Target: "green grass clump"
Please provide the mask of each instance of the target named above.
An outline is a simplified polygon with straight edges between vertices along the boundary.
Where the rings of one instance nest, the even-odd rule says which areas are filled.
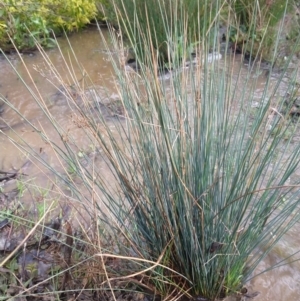
[[[141,61],[139,73],[127,70],[122,55],[119,62],[111,57],[116,73],[116,86],[124,112],[111,120],[104,119],[98,97],[89,100],[90,95],[96,96],[96,89],[91,94],[83,90],[82,86],[93,87],[82,68],[82,77],[86,81],[83,86],[76,80],[74,66],[67,68],[81,96],[80,101],[69,96],[68,103],[73,111],[72,119],[82,121],[76,122],[87,142],[85,147],[73,140],[72,134],[58,124],[55,119],[45,107],[44,100],[30,89],[34,100],[39,104],[57,132],[61,141],[52,141],[44,130],[33,127],[50,144],[63,164],[60,170],[54,168],[23,140],[20,147],[44,164],[70,192],[73,201],[80,202],[93,217],[98,214],[98,220],[111,242],[113,254],[97,254],[106,258],[111,256],[132,264],[133,273],[120,269],[106,273],[107,281],[118,278],[130,282],[140,283],[143,288],[147,287],[164,299],[172,299],[181,296],[214,300],[239,292],[244,284],[253,276],[253,271],[288,230],[299,221],[299,182],[287,183],[299,166],[300,154],[300,145],[293,142],[293,132],[286,140],[286,134],[291,128],[286,115],[282,115],[271,122],[269,118],[281,104],[276,95],[282,76],[274,86],[267,80],[259,99],[254,98],[256,81],[252,79],[253,66],[249,67],[246,75],[235,71],[232,56],[225,56],[222,61],[211,60],[211,51],[219,48],[218,29],[218,15],[214,16],[209,32],[198,31],[196,54],[193,63],[187,61],[191,56],[183,55],[179,60],[177,47],[167,47],[167,55],[176,66],[165,80],[159,74],[157,39],[152,31],[151,22],[143,27],[134,27],[140,22],[137,5],[134,9],[134,24],[128,22],[125,29],[127,37],[136,30],[135,39],[129,39],[129,45]],[[161,25],[168,44],[175,45],[179,37],[189,37],[188,20],[177,19],[176,31],[166,22]],[[112,29],[110,37],[117,53],[125,52],[122,36]],[[99,167],[84,150],[91,146],[98,151],[102,160]],[[164,19],[168,14],[169,7],[160,4],[157,18]],[[44,53],[45,63],[60,82],[64,82]],[[188,38],[182,38],[181,45],[182,53],[187,54],[191,45]],[[251,105],[256,100],[262,105],[255,111],[251,110]],[[119,19],[121,29],[127,21]],[[103,175],[103,163],[109,172]],[[174,1],[179,6],[183,3]]]
[[[186,60],[182,60],[179,68],[172,71],[170,79],[166,81],[158,77],[158,66],[155,59],[157,51],[151,30],[146,30],[135,27],[127,27],[125,33],[135,30],[144,48],[140,72],[141,82],[125,69],[116,66],[120,93],[127,114],[124,144],[125,150],[112,138],[107,142],[99,136],[118,183],[119,200],[115,200],[115,214],[119,224],[125,229],[128,242],[139,256],[148,260],[160,263],[169,268],[155,267],[148,276],[162,295],[170,294],[174,287],[193,297],[200,296],[213,300],[239,291],[244,283],[250,278],[255,268],[277,242],[299,219],[298,183],[289,187],[286,183],[299,164],[300,145],[292,143],[292,134],[286,142],[286,133],[290,128],[285,116],[270,125],[269,117],[273,107],[279,105],[275,97],[278,86],[271,88],[268,80],[259,103],[264,103],[253,116],[250,112],[254,94],[255,83],[250,82],[251,69],[244,79],[232,72],[230,58],[208,64],[209,51],[218,49],[218,15],[216,15],[210,31],[204,35],[199,31],[196,62],[186,69]],[[187,21],[181,19],[177,25],[177,36],[188,36]],[[168,23],[164,23],[165,41],[172,41],[174,37]],[[190,44],[187,38],[182,43],[183,52],[187,54]],[[140,53],[135,40],[130,40],[130,47]],[[168,48],[169,57],[177,56]],[[283,155],[287,151],[291,152],[288,158]],[[111,194],[107,193],[111,207]],[[104,194],[108,191],[100,185]]]
[[[262,27],[262,26],[266,27],[271,26],[271,27],[275,25],[285,16],[286,11],[286,7],[288,4],[288,10],[290,11],[294,2],[292,1],[285,1],[279,0],[269,1],[265,0],[255,1],[247,1],[239,0],[234,3],[233,7],[236,15],[240,24],[249,28],[254,25]],[[252,19],[257,17],[254,16],[257,15],[258,24],[253,24]]]
[[[236,43],[236,47],[241,49],[246,45],[247,52],[261,57],[268,62],[272,61],[275,52],[278,57],[276,63],[278,65],[285,65],[281,61],[284,56],[288,56],[295,51],[299,52],[299,46],[295,45],[299,35],[299,30],[297,25],[299,22],[297,15],[294,13],[297,8],[296,2],[292,0],[286,1],[278,0],[270,1],[266,0],[254,1],[246,1],[240,0],[235,2],[228,8],[232,13],[232,17],[230,22],[231,30],[230,37],[232,41]],[[282,32],[278,42],[278,31]]]
[[[184,0],[177,1],[165,0],[161,1],[157,0],[152,0],[148,1],[138,0],[133,1],[127,0],[113,0],[111,4],[106,6],[105,12],[109,21],[118,26],[124,35],[125,34],[130,41],[130,45],[134,45],[135,49],[134,53],[138,60],[145,55],[145,48],[143,44],[144,40],[140,33],[151,36],[152,46],[155,50],[155,55],[160,64],[167,63],[175,64],[174,58],[170,57],[170,49],[175,50],[180,50],[180,46],[185,38],[190,45],[200,42],[196,39],[200,36],[205,36],[212,22],[216,12],[217,2],[209,0],[202,1],[192,0]],[[182,36],[179,29],[181,22],[186,22],[186,36]],[[181,60],[183,53],[179,52],[178,55]]]
[[[143,94],[139,88],[132,84],[132,79],[123,73],[119,73],[122,97],[131,118],[127,120],[129,146],[123,153],[116,144],[112,142],[112,151],[108,151],[107,155],[114,153],[109,157],[119,185],[120,195],[124,201],[117,211],[118,222],[127,230],[126,236],[138,255],[155,262],[161,257],[163,264],[180,274],[182,278],[166,269],[155,269],[150,277],[159,288],[164,283],[162,292],[170,292],[166,284],[178,285],[192,296],[203,296],[212,300],[239,291],[258,264],[282,236],[299,218],[299,202],[296,196],[300,192],[291,192],[294,187],[284,186],[299,163],[299,145],[294,146],[289,139],[284,145],[286,129],[282,123],[268,131],[266,127],[271,101],[255,115],[255,120],[250,120],[247,110],[252,97],[247,94],[242,96],[241,103],[243,109],[234,110],[235,93],[232,86],[238,85],[233,78],[228,81],[226,72],[222,71],[216,62],[210,67],[204,63],[203,69],[191,68],[188,72],[174,75],[168,88],[154,76],[146,78],[147,94]],[[286,165],[282,164],[284,152],[294,147]],[[143,106],[143,102],[147,104],[147,112]]]

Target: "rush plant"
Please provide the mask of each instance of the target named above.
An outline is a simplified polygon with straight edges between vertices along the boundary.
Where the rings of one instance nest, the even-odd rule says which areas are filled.
[[[106,13],[109,21],[118,26],[122,33],[128,38],[130,46],[134,45],[134,54],[137,60],[143,59],[146,50],[143,44],[145,41],[143,35],[151,37],[151,45],[155,50],[155,58],[162,67],[166,62],[172,65],[176,64],[173,57],[170,56],[170,51],[174,50],[178,48],[177,42],[183,38],[180,34],[180,27],[185,21],[186,29],[184,39],[186,39],[188,44],[192,44],[198,41],[199,36],[204,37],[210,29],[213,19],[215,15],[218,1],[204,0],[206,1],[188,0],[176,0],[178,1],[166,0],[161,1],[157,0],[144,1],[142,0],[113,0],[110,5],[106,5]]]
[[[99,253],[99,258],[112,257],[129,262],[132,273],[121,268],[105,274],[108,282],[118,276],[123,280],[140,284],[143,288],[147,287],[166,300],[173,300],[182,296],[204,300],[215,300],[239,292],[244,284],[252,277],[257,266],[283,236],[300,218],[299,182],[287,182],[299,166],[300,154],[300,144],[294,142],[292,134],[286,139],[292,121],[282,114],[270,118],[280,111],[281,99],[275,96],[282,78],[274,85],[267,80],[259,100],[260,105],[254,113],[251,106],[254,101],[256,82],[252,76],[254,67],[249,66],[244,75],[233,68],[233,56],[227,55],[220,62],[211,50],[218,50],[218,14],[214,18],[209,31],[199,31],[197,48],[193,59],[188,55],[178,58],[176,48],[166,47],[167,56],[176,60],[176,67],[165,77],[159,77],[158,55],[159,47],[151,21],[143,27],[130,27],[144,21],[137,15],[141,8],[133,5],[134,24],[119,19],[121,29],[126,23],[125,34],[136,32],[133,39],[129,39],[129,45],[140,60],[140,69],[138,73],[127,68],[121,55],[120,62],[111,57],[116,73],[116,87],[123,109],[122,114],[116,114],[113,120],[106,120],[95,88],[86,93],[81,86],[93,86],[89,81],[82,85],[74,79],[75,85],[82,96],[80,100],[67,96],[69,106],[87,144],[85,148],[74,141],[72,135],[59,125],[47,109],[41,93],[35,93],[28,87],[33,97],[55,128],[61,141],[52,141],[44,130],[33,127],[53,148],[63,167],[59,170],[54,168],[23,140],[21,147],[42,163],[70,190],[73,202],[81,202],[88,212],[95,210],[109,237],[112,247],[111,253]],[[189,37],[187,19],[177,19],[176,31],[166,22],[161,25],[166,45],[175,45],[179,37]],[[77,153],[91,145],[100,153],[103,160],[100,167],[84,152],[79,160]],[[111,28],[110,37],[117,53],[125,52],[122,36]],[[45,63],[60,82],[64,82],[44,52]],[[165,20],[170,8],[160,4],[157,18]],[[180,39],[180,52],[185,54],[190,47],[189,39]],[[71,161],[76,177],[65,177]],[[104,163],[109,168],[109,175],[103,175],[101,168]],[[124,7],[115,6],[116,16],[121,11],[125,12]],[[75,78],[74,66],[70,69],[70,78]],[[179,1],[174,1],[178,7],[183,4]],[[82,77],[86,78],[83,70]]]

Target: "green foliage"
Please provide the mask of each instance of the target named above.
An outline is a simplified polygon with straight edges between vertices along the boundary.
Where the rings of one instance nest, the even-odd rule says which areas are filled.
[[[243,284],[251,277],[254,270],[281,238],[300,218],[299,180],[293,185],[286,185],[299,165],[300,155],[300,145],[292,142],[294,131],[286,141],[289,124],[284,118],[279,118],[270,126],[269,115],[275,105],[272,96],[276,95],[282,76],[276,86],[267,81],[258,103],[264,104],[253,113],[250,109],[256,91],[250,67],[244,77],[233,67],[227,56],[220,64],[213,60],[212,64],[207,63],[212,43],[218,48],[218,22],[211,23],[211,29],[199,34],[200,38],[205,35],[207,39],[198,39],[196,62],[186,69],[186,61],[180,61],[189,51],[194,33],[190,31],[184,18],[177,18],[177,12],[185,12],[185,5],[179,0],[171,8],[166,0],[148,8],[148,2],[129,2],[123,10],[116,6],[115,17],[129,37],[129,44],[138,58],[148,64],[141,64],[140,73],[128,72],[121,60],[119,64],[111,57],[117,76],[117,87],[125,110],[123,119],[112,122],[104,120],[103,115],[90,107],[96,100],[87,99],[85,91],[81,91],[83,106],[74,106],[74,115],[84,119],[83,135],[94,148],[101,150],[101,157],[108,167],[115,182],[103,175],[103,169],[92,161],[83,164],[79,158],[89,159],[74,140],[65,138],[66,131],[58,125],[49,111],[44,111],[61,138],[61,143],[47,140],[63,163],[66,173],[76,174],[76,183],[71,177],[67,177],[43,160],[44,165],[71,190],[72,199],[83,203],[89,213],[90,208],[97,208],[102,222],[107,224],[111,244],[117,247],[119,254],[139,263],[142,284],[152,288],[165,299],[174,299],[184,295],[190,298],[215,300],[240,290]],[[167,59],[177,65],[167,81],[158,77],[156,58]],[[112,29],[111,38],[117,51],[125,52],[121,37]],[[39,156],[26,142],[22,140],[33,156]],[[45,54],[45,64],[51,69],[52,65]],[[133,18],[119,18],[133,11]],[[44,138],[50,136],[35,128]],[[42,107],[43,99],[34,98]],[[159,14],[149,15],[150,8]],[[136,3],[137,7],[129,8],[130,3]],[[149,23],[144,23],[148,15]],[[78,84],[78,91],[83,88]]]
[[[97,11],[96,6],[94,1],[84,0],[69,0],[65,1],[53,0],[28,1],[14,0],[2,0],[0,4],[0,46],[5,52],[13,48],[9,39],[8,35],[12,38],[17,47],[22,50],[29,50],[35,48],[35,38],[43,47],[51,47],[54,43],[52,36],[52,31],[57,34],[64,30],[68,32],[79,29],[90,22],[96,15]]]
[[[273,1],[265,0],[239,0],[231,2],[223,2],[207,0],[203,1],[189,0],[190,1],[154,0],[147,1],[137,0],[114,0],[109,3],[103,3],[106,18],[111,23],[118,26],[122,34],[126,35],[135,48],[134,52],[139,60],[145,61],[142,44],[138,32],[149,32],[151,36],[151,44],[147,46],[156,49],[156,58],[161,63],[168,62],[168,68],[177,64],[171,54],[174,48],[179,49],[177,42],[185,38],[190,46],[208,37],[208,31],[218,13],[223,15],[223,21],[230,29],[230,39],[237,44],[238,48],[242,49],[249,53],[261,55],[264,60],[271,61],[274,53],[274,48],[278,50],[280,57],[288,56],[292,52],[299,35],[299,28],[293,24],[299,23],[293,11],[296,6],[293,0],[286,1],[278,0]],[[277,40],[277,32],[283,30],[283,36],[280,40],[279,47],[275,47]],[[185,37],[179,33],[183,30],[178,27],[183,26],[187,28]],[[288,17],[291,21],[280,23],[288,12]],[[184,57],[190,54],[185,52]]]
[[[299,219],[299,191],[285,185],[299,164],[300,146],[291,143],[295,128],[286,142],[286,134],[291,128],[284,118],[278,118],[271,127],[267,126],[273,99],[266,96],[276,94],[279,83],[272,88],[268,81],[259,102],[264,104],[252,115],[250,110],[255,88],[249,81],[251,73],[240,79],[238,71],[233,75],[230,64],[226,59],[220,65],[216,62],[207,64],[212,40],[218,48],[217,21],[207,35],[207,40],[199,40],[197,63],[188,69],[183,65],[173,71],[169,82],[158,78],[155,58],[159,49],[158,39],[153,28],[154,24],[163,32],[168,56],[177,59],[177,53],[187,53],[190,46],[190,40],[177,38],[189,36],[188,30],[183,19],[178,19],[175,30],[166,18],[161,27],[155,22],[138,26],[126,24],[126,33],[131,31],[136,35],[129,39],[129,45],[146,64],[140,64],[141,82],[137,83],[135,78],[115,65],[120,92],[128,117],[125,130],[120,124],[118,132],[124,134],[122,149],[108,128],[106,136],[110,138],[109,142],[98,135],[118,184],[114,195],[101,182],[97,184],[107,198],[107,206],[115,216],[123,229],[128,229],[124,236],[138,255],[152,262],[159,262],[168,268],[156,267],[148,276],[163,297],[178,285],[191,295],[214,300],[240,290],[258,264],[279,240]],[[156,18],[167,16],[169,7],[157,5],[163,12],[157,12]],[[288,150],[291,154],[287,162],[283,155]],[[136,15],[135,25],[139,25],[142,20]],[[121,29],[125,25],[124,18],[119,20]],[[130,8],[134,12],[140,9],[138,5]],[[239,85],[243,87],[242,92],[237,92]],[[119,40],[115,37],[116,48]],[[175,40],[174,49],[170,46]]]
[[[275,25],[281,20],[285,13],[287,3],[290,11],[292,1],[272,0],[261,0],[257,1],[253,0],[236,0],[233,5],[234,11],[239,23],[247,27],[251,27],[253,24],[252,20],[255,18],[257,22],[256,26],[258,27],[267,25],[271,27]]]
[[[289,143],[282,145],[285,129],[274,128],[271,132],[266,132],[265,125],[268,115],[268,106],[260,110],[255,116],[255,122],[250,122],[248,115],[241,110],[234,113],[231,106],[234,100],[234,93],[226,96],[231,87],[236,85],[234,79],[227,80],[216,64],[203,74],[203,85],[199,86],[200,72],[192,68],[185,74],[175,74],[168,89],[153,76],[146,79],[148,102],[152,114],[146,114],[139,103],[143,94],[138,88],[134,88],[123,73],[119,73],[124,102],[132,117],[128,122],[129,133],[127,137],[130,143],[126,152],[121,152],[115,143],[112,150],[118,154],[110,159],[122,191],[124,200],[118,211],[119,223],[126,227],[124,216],[130,216],[130,222],[133,226],[127,234],[137,253],[154,262],[163,254],[163,263],[185,277],[190,281],[178,280],[178,276],[165,271],[156,270],[150,275],[158,281],[157,273],[161,275],[160,282],[156,288],[167,292],[166,285],[161,289],[162,283],[171,283],[177,279],[192,296],[202,296],[212,300],[239,290],[257,264],[289,227],[299,219],[296,195],[286,193],[292,189],[274,189],[284,184],[299,162],[299,145],[290,157],[288,167],[281,166],[280,161],[275,161],[274,155],[279,149],[288,147]],[[279,209],[281,195],[287,196],[290,200]],[[245,95],[241,102],[244,110],[251,100]],[[263,176],[271,169],[270,178],[263,182]],[[258,251],[263,245],[268,250],[263,254]],[[189,80],[188,91],[181,85]],[[276,241],[270,234],[271,229],[276,236]],[[289,216],[295,209],[295,216]],[[129,161],[127,154],[132,154]]]
[[[262,0],[258,1],[254,0],[237,0],[229,7],[232,9],[233,15],[230,21],[231,31],[230,39],[235,42],[240,49],[244,48],[249,53],[257,54],[262,56],[264,60],[271,61],[274,54],[274,48],[278,51],[280,56],[288,55],[294,51],[293,47],[299,35],[298,25],[295,27],[295,16],[294,9],[296,8],[295,1],[291,0],[286,1],[278,0]],[[278,40],[278,31],[282,32],[282,37]],[[278,47],[275,43],[279,43]]]
[[[135,54],[138,60],[143,59],[145,49],[141,37],[139,33],[148,34],[151,36],[151,44],[147,47],[152,47],[156,50],[155,57],[161,64],[165,62],[176,64],[171,52],[178,48],[177,41],[182,42],[182,39],[186,39],[189,45],[198,42],[201,38],[205,39],[216,10],[216,2],[209,0],[202,1],[192,0],[182,0],[178,1],[168,0],[152,0],[148,1],[138,0],[113,0],[110,5],[106,5],[106,15],[109,21],[119,26],[121,33],[127,36],[131,43],[135,48]],[[186,37],[182,35],[182,27],[186,27]],[[188,56],[188,53],[183,54]]]

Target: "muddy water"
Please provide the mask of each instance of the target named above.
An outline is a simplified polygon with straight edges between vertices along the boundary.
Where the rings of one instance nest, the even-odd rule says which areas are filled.
[[[0,93],[37,128],[46,129],[50,139],[56,139],[60,142],[59,136],[27,90],[31,89],[44,100],[45,106],[65,131],[75,137],[74,146],[78,152],[85,151],[89,142],[80,127],[74,125],[74,116],[72,112],[72,106],[58,90],[59,84],[55,74],[49,66],[45,65],[42,55],[36,52],[32,55],[26,55],[22,57],[33,79],[31,79],[21,61],[16,55],[9,56],[13,66],[28,84],[26,89],[5,58],[0,58]],[[47,54],[61,76],[60,82],[62,81],[70,88],[77,80],[85,91],[88,86],[88,82],[85,78],[87,73],[94,84],[93,89],[97,90],[97,94],[103,102],[110,102],[118,99],[114,82],[113,70],[104,46],[97,30],[90,30],[68,37],[73,49],[80,62],[79,67],[74,59],[68,60],[68,65],[72,62],[73,70],[68,71],[58,49],[48,50]],[[19,170],[28,160],[25,153],[10,142],[10,137],[20,142],[26,148],[25,140],[29,142],[31,147],[56,169],[60,169],[62,173],[70,167],[66,166],[64,171],[59,160],[48,143],[33,131],[31,127],[9,106],[4,104],[0,127],[7,124],[10,128],[3,128],[4,134],[0,134],[0,170]],[[259,276],[250,281],[249,285],[252,291],[259,291],[260,295],[255,300],[267,301],[300,300],[300,262],[290,262],[289,264]],[[30,177],[24,176],[25,185],[27,189],[21,201],[35,209],[38,203],[49,201],[55,199],[62,203],[62,208],[67,211],[64,202],[64,198],[72,199],[72,195],[67,188],[61,188],[56,179],[51,176],[39,162],[33,160],[33,163],[27,163],[21,171]],[[282,258],[297,251],[300,247],[300,225],[296,225],[279,244],[271,255],[266,258],[257,269],[257,273]],[[258,96],[262,93],[265,83],[265,78],[263,73],[254,76],[258,82],[255,92]],[[65,38],[58,39],[61,51],[64,57],[68,59],[70,48]],[[100,166],[105,177],[110,181],[106,166],[101,158],[96,156],[95,165]],[[88,218],[79,214],[73,216],[79,217],[81,225],[85,221],[87,226],[89,222]],[[240,69],[240,61],[238,57],[235,62],[237,73]],[[46,187],[47,193],[43,193],[37,186]],[[71,210],[78,208],[76,203]],[[243,72],[247,73],[245,65]],[[69,93],[79,93],[73,90]],[[300,171],[295,175],[300,177]],[[90,150],[91,154],[96,150]],[[16,185],[14,181],[11,186]]]
[[[32,90],[35,95],[42,101],[49,115],[54,116],[65,136],[69,140],[68,134],[76,140],[73,147],[76,152],[87,152],[91,155],[97,151],[88,147],[91,143],[78,125],[78,118],[73,111],[74,106],[69,99],[61,84],[64,83],[65,87],[70,87],[79,81],[83,92],[86,88],[87,82],[94,82],[90,92],[97,91],[97,96],[102,103],[116,99],[112,66],[109,60],[109,55],[105,52],[98,30],[91,30],[68,37],[77,58],[81,58],[79,65],[72,55],[67,39],[58,38],[60,49],[47,50],[46,54],[56,70],[52,69],[51,64],[46,64],[41,53],[36,52],[32,55],[22,55],[26,68],[16,54],[9,57],[12,66],[2,57],[0,61],[0,93],[5,96],[14,108],[12,108],[5,104],[1,105],[2,111],[0,125],[5,133],[0,136],[1,151],[0,156],[0,170],[7,171],[19,170],[25,164],[21,171],[30,177],[23,176],[22,180],[27,188],[22,198],[22,202],[29,206],[33,211],[37,210],[36,200],[41,203],[56,199],[61,203],[66,196],[73,200],[71,191],[62,185],[63,179],[55,180],[43,165],[35,160],[31,163],[27,163],[28,159],[26,153],[9,141],[8,137],[21,143],[24,148],[28,148],[25,143],[30,140],[30,147],[54,168],[65,175],[70,167],[62,164],[55,154],[50,144],[33,130],[31,126],[20,117],[15,111],[19,111],[32,125],[39,129],[47,129],[48,138],[58,142],[58,146],[62,146],[61,140],[49,121],[28,90]],[[105,173],[105,163],[96,155],[94,162]],[[63,210],[70,214],[70,204],[74,204],[74,208],[78,209],[79,204],[72,202],[65,202],[69,205],[63,204]],[[80,91],[73,91],[71,88],[70,92],[76,99],[81,100]],[[12,65],[22,77],[26,83],[27,87],[22,83],[14,71]],[[4,191],[9,190],[17,184],[13,180],[11,185],[5,185]],[[80,220],[86,220],[85,228],[89,223],[89,218],[84,218],[80,215]],[[69,71],[63,57],[67,60],[68,65],[73,67]],[[62,77],[58,81],[57,73]],[[45,187],[43,190],[37,187]],[[5,128],[6,124],[10,128]]]

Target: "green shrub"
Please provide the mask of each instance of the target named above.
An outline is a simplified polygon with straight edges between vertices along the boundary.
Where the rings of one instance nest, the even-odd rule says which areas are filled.
[[[43,46],[48,47],[53,44],[52,35],[52,30],[56,34],[60,33],[64,30],[68,32],[79,29],[90,22],[96,15],[97,11],[95,1],[83,0],[68,0],[64,1],[54,0],[27,1],[15,0],[2,0],[0,3],[0,47],[5,51],[12,49],[13,47],[9,39],[8,35],[12,38],[16,46],[22,50],[26,50],[35,48],[35,42],[34,38]]]

